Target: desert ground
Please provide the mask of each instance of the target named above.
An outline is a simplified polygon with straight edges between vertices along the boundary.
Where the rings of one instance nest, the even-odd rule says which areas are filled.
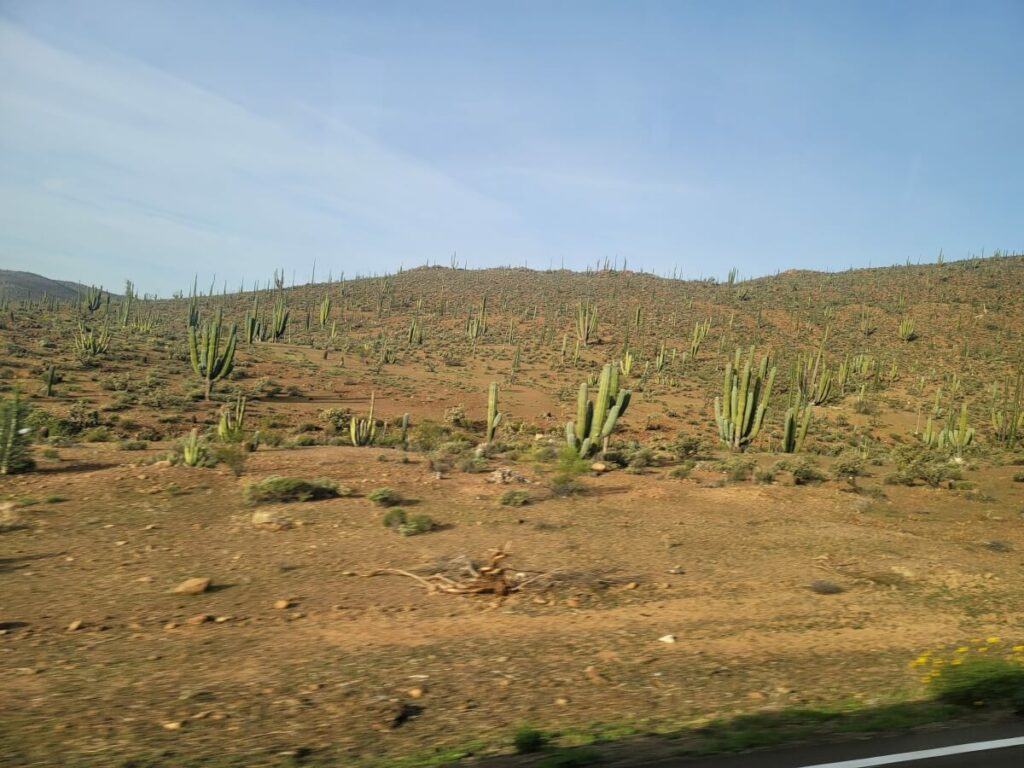
[[[683,281],[600,264],[586,273],[425,267],[385,277],[332,278],[304,285],[196,286],[173,300],[87,290],[72,299],[33,295],[1,299],[0,387],[23,408],[32,465],[0,477],[0,753],[6,766],[259,766],[580,765],[762,746],[786,739],[819,738],[1005,715],[1014,703],[995,694],[955,694],[959,667],[1024,675],[1024,256],[833,272],[789,272],[753,280]],[[603,366],[612,365],[629,405],[588,451],[568,444],[565,422],[577,419],[580,383],[597,410]],[[722,439],[714,399],[730,397],[728,370],[759,380],[764,423],[737,446]],[[238,326],[232,367],[208,387],[190,359],[190,326],[200,352],[220,313],[224,325],[212,359],[224,353],[231,323]],[[488,426],[490,384],[500,419]]]

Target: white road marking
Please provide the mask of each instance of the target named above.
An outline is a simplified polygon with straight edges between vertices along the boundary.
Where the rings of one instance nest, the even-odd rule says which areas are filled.
[[[802,766],[799,768],[869,768],[954,755],[993,750],[1017,746],[1024,746],[1024,736],[1011,738],[961,744],[938,748],[857,759],[811,765]]]

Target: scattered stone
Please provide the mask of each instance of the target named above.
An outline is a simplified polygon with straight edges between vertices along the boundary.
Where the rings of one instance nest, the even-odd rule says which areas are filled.
[[[817,594],[826,595],[838,594],[844,591],[843,587],[836,583],[828,580],[816,579],[809,584],[808,588]]]
[[[676,637],[672,634],[667,634],[657,639],[661,642],[668,644],[672,644],[676,642]]]
[[[421,687],[413,687],[407,691],[410,698],[417,699],[421,698],[424,694],[424,689]]]
[[[559,697],[554,700],[555,704],[559,706],[566,706],[569,704],[569,700],[564,697]]]
[[[69,623],[67,627],[67,631],[72,632],[76,631],[82,628],[84,624],[81,619],[76,619]]]
[[[684,566],[677,565],[667,571],[668,574],[677,575],[685,574],[686,572]]]
[[[193,577],[184,581],[174,588],[173,592],[177,594],[192,595],[202,594],[208,590],[212,583],[211,578],[199,577]]]
[[[293,602],[288,599],[279,599],[274,602],[273,607],[278,610],[285,610],[293,606]]]
[[[203,624],[213,620],[213,617],[207,614],[198,614],[189,618],[186,623],[194,626]]]
[[[592,683],[597,684],[604,684],[608,682],[607,678],[602,675],[592,664],[585,669],[585,674]]]
[[[286,530],[292,527],[294,523],[291,519],[284,515],[273,510],[256,510],[252,516],[252,524],[257,527],[269,530],[277,531]]]
[[[162,723],[162,727],[167,730],[180,730],[183,726],[183,721],[170,721]]]

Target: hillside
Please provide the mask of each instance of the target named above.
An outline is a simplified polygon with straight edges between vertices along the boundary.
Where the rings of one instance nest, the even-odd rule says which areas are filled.
[[[78,301],[7,300],[0,316],[0,389],[29,403],[33,469],[0,478],[1,636],[13,674],[0,678],[0,699],[9,704],[0,746],[10,765],[158,765],[169,759],[196,768],[232,765],[410,766],[547,764],[513,754],[513,733],[525,723],[540,730],[560,764],[590,764],[580,745],[623,762],[935,722],[1001,716],[1007,701],[985,693],[949,703],[942,693],[964,659],[988,658],[1000,674],[1024,661],[1024,255],[824,273],[802,271],[723,283],[680,281],[633,273],[421,268],[387,276],[189,299]],[[218,367],[233,326],[237,332],[232,365]],[[752,405],[740,414],[715,413],[725,402]],[[238,759],[222,752],[229,731]]]
[[[36,299],[41,298],[45,295],[59,300],[74,300],[79,293],[84,293],[86,287],[82,284],[71,281],[54,280],[34,273],[0,269],[0,298],[5,297],[13,299]]]

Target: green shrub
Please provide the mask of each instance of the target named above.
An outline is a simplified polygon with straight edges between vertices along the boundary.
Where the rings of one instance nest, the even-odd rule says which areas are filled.
[[[146,450],[148,446],[147,442],[140,440],[121,440],[118,445],[119,450],[126,451],[141,451]]]
[[[530,726],[525,725],[519,727],[516,731],[513,737],[513,744],[517,753],[522,754],[535,753],[543,749],[547,740],[544,734],[540,731]]]
[[[381,487],[372,490],[367,494],[367,498],[375,504],[382,507],[389,507],[398,505],[402,500],[401,494],[393,488],[387,487]]]
[[[334,481],[327,479],[318,479],[310,480],[294,477],[270,476],[248,486],[245,491],[245,497],[248,502],[254,504],[281,502],[306,501],[338,497],[342,495],[342,490]]]
[[[386,527],[396,529],[407,522],[407,513],[402,507],[395,507],[386,512],[382,520],[382,524]]]
[[[688,460],[673,468],[669,473],[670,477],[681,479],[688,478],[694,468],[695,468],[696,464],[693,460]]]
[[[435,521],[428,515],[421,513],[409,516],[405,522],[399,525],[397,529],[400,534],[404,536],[412,536],[432,531],[436,526]]]
[[[585,490],[585,486],[576,480],[575,475],[563,473],[558,473],[550,479],[549,487],[555,496],[564,497],[579,495]]]
[[[719,462],[719,469],[726,473],[726,477],[731,481],[742,481],[750,478],[755,464],[754,460],[746,457],[736,456]]]
[[[997,657],[984,658],[973,656],[963,660],[960,665],[945,665],[931,683],[931,688],[937,699],[948,703],[967,706],[976,705],[999,706],[1011,705],[1017,706],[1024,702],[1024,665]]]
[[[530,495],[526,491],[513,489],[505,492],[500,499],[500,503],[505,506],[516,507],[527,505],[530,501]]]

